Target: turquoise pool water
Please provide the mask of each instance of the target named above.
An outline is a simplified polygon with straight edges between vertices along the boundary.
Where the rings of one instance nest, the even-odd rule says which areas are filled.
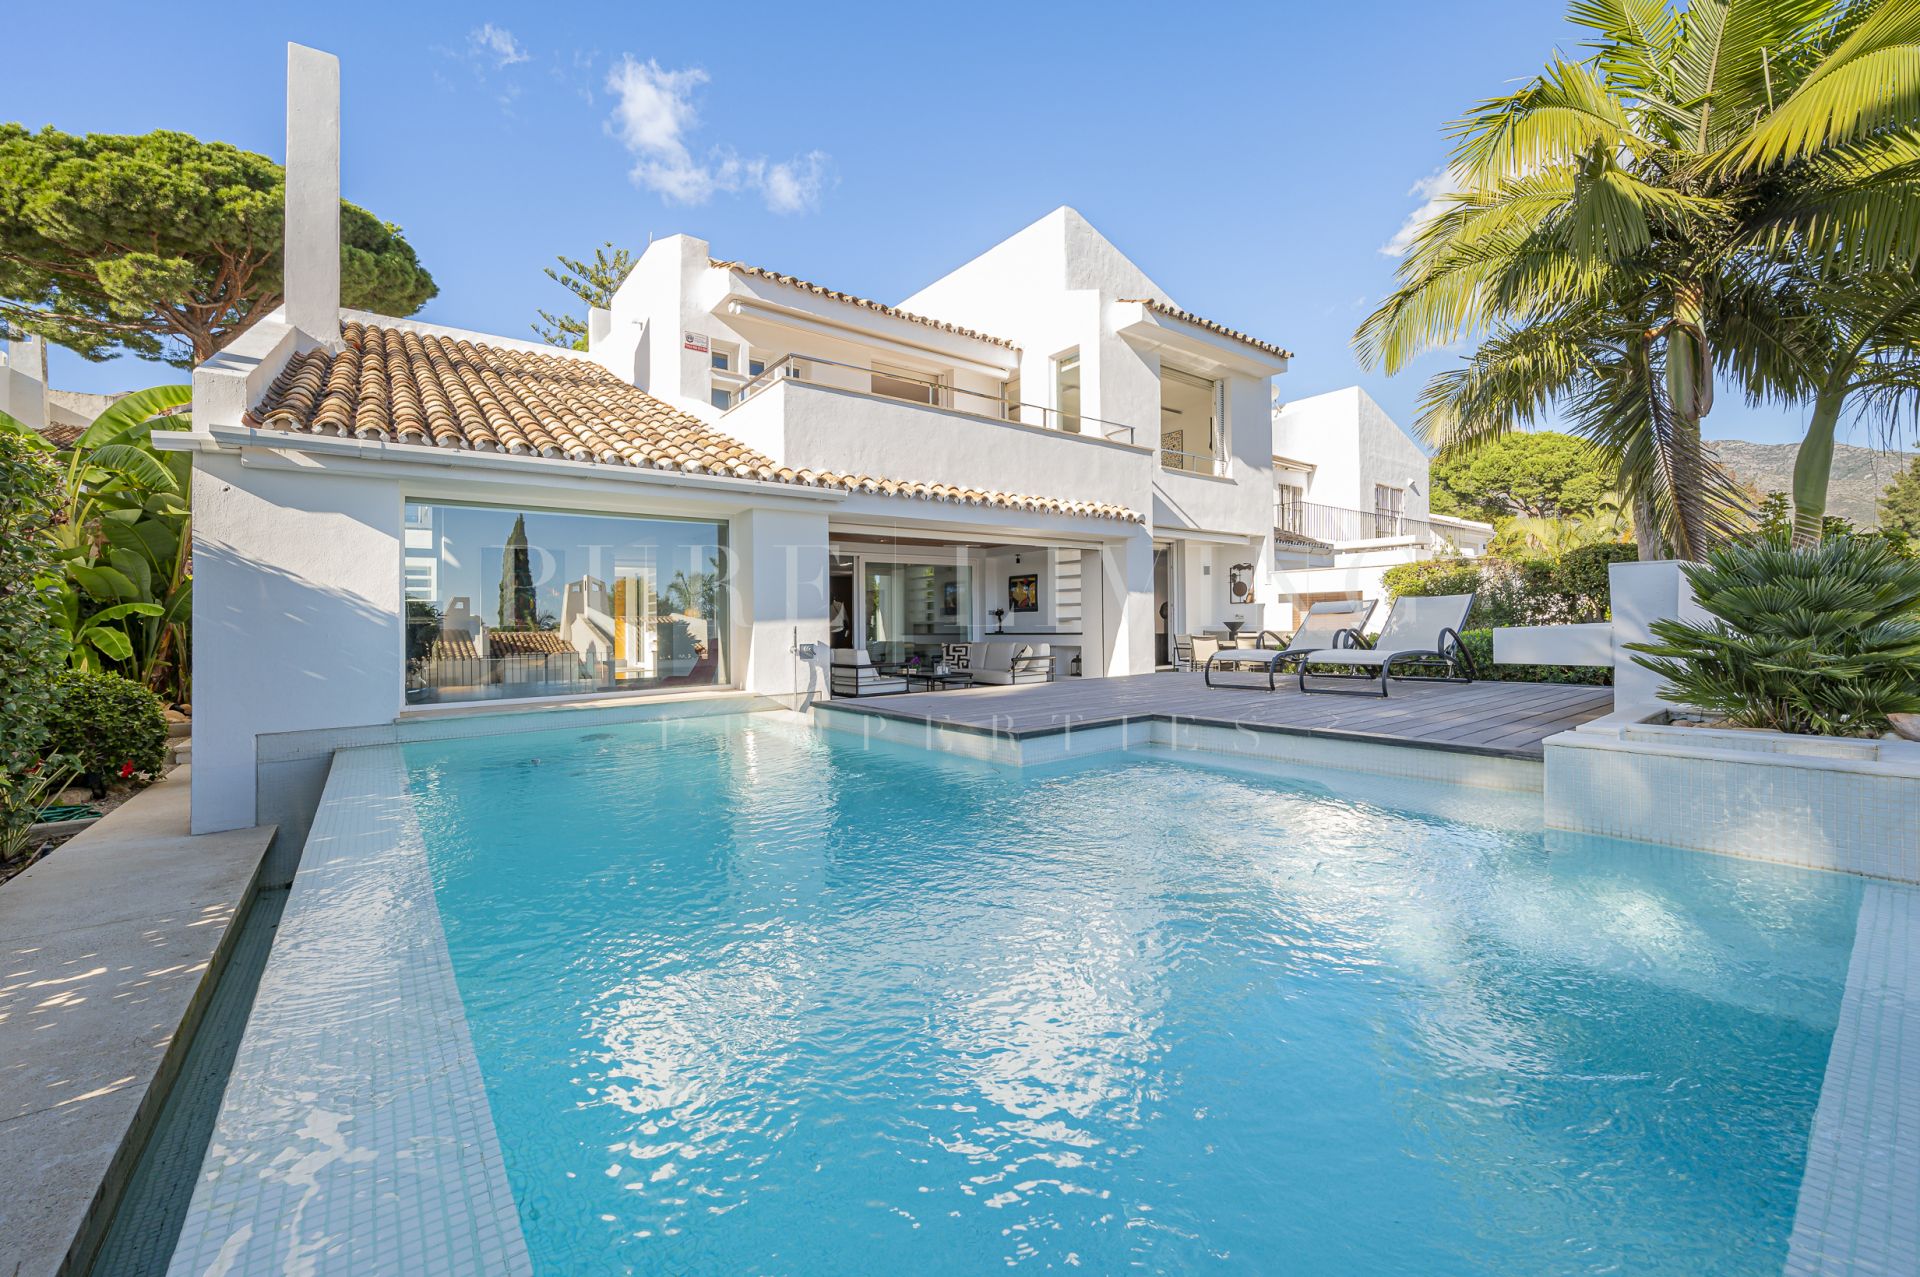
[[[1274,1273],[1778,1273],[1845,975],[1860,887],[1854,880],[1719,857],[1540,832],[1537,799],[1332,772],[1266,777],[1137,754],[1021,772],[764,721],[715,719],[407,747],[447,938],[529,1247],[542,1273],[979,1273],[1006,1268]]]

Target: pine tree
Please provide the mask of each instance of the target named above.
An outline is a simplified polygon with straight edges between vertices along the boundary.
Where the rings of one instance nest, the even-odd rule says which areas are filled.
[[[1892,480],[1879,501],[1880,523],[1883,530],[1899,531],[1910,537],[1920,537],[1920,456],[1916,458]]]
[[[538,618],[527,537],[524,525],[524,515],[518,515],[504,547],[502,574],[499,593],[498,627],[503,629],[524,630],[536,628]]]
[[[590,308],[609,306],[614,294],[633,268],[634,259],[626,248],[615,249],[610,240],[596,250],[591,263],[558,255],[559,270],[549,266],[544,273],[552,280],[570,291]],[[585,319],[539,310],[542,323],[533,325],[533,331],[547,344],[585,351],[588,344],[588,328]]]

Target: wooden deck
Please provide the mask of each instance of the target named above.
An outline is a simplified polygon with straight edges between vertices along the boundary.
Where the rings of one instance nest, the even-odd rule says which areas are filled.
[[[1491,682],[1470,685],[1395,681],[1387,698],[1302,693],[1284,679],[1278,690],[1206,687],[1199,673],[1159,673],[1116,678],[1072,679],[1013,687],[983,687],[822,702],[817,708],[835,712],[876,715],[979,733],[1022,738],[1133,720],[1159,718],[1524,759],[1541,760],[1543,739],[1612,711],[1611,687]]]

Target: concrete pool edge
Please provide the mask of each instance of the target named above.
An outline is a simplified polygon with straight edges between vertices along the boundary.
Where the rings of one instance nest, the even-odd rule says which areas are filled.
[[[1845,991],[1812,1128],[1785,1268],[1786,1277],[1812,1277],[1816,1274],[1920,1272],[1920,889],[1870,881],[1862,898]]]
[[[399,745],[381,745],[336,752],[168,1272],[174,1274],[298,1271],[313,1277],[382,1272],[417,1274],[531,1274],[531,1266],[446,945]]]
[[[1152,746],[1183,752],[1223,755],[1489,789],[1539,793],[1543,785],[1543,767],[1538,760],[1472,750],[1453,750],[1416,742],[1390,744],[1343,731],[1246,724],[1231,725],[1161,714],[1136,716],[1123,721],[1015,732],[994,732],[968,725],[919,721],[851,710],[828,703],[815,703],[809,719],[818,728],[872,742],[881,741],[1009,765],[1026,766]]]

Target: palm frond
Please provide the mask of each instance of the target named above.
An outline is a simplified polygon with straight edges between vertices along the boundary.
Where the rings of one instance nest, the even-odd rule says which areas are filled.
[[[1728,149],[1734,163],[1749,169],[1759,169],[1813,156],[1831,148],[1860,141],[1882,130],[1912,128],[1920,123],[1920,5],[1910,0],[1876,0],[1860,7],[1865,11],[1848,33],[1817,62],[1779,104],[1752,123]]]
[[[1680,27],[1679,18],[1665,0],[1579,0],[1570,7],[1569,18],[1574,24],[1588,28],[1601,38],[1584,46],[1596,52],[1596,61],[1606,82],[1643,99],[1662,93],[1667,81],[1667,68]]]
[[[1487,100],[1449,130],[1457,140],[1453,163],[1469,185],[1485,187],[1573,160],[1598,148],[1605,151],[1640,151],[1648,144],[1636,130],[1627,107],[1588,67],[1556,59],[1534,80],[1514,94]]]

